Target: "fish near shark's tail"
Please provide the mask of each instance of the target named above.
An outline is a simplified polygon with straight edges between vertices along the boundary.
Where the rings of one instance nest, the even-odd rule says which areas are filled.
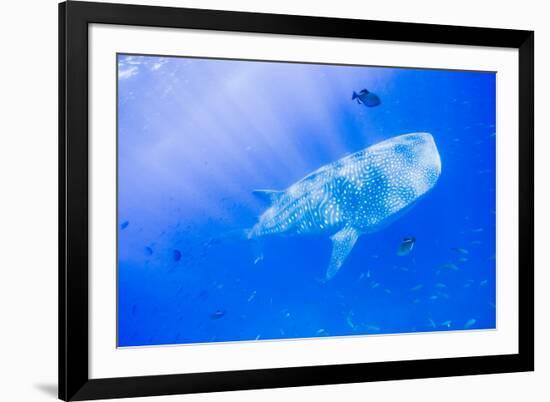
[[[252,251],[253,259],[253,264],[255,265],[263,261],[264,257],[263,250],[263,241],[257,236],[258,232],[257,233],[256,227],[249,229],[245,229],[241,231],[243,236],[249,242]]]
[[[249,240],[250,238],[251,229],[235,229],[218,235],[209,239],[208,243],[213,244],[229,243],[238,241]]]
[[[252,260],[254,265],[258,264],[264,259],[262,242],[254,234],[253,229],[237,229],[219,235],[208,240],[204,245],[204,251],[215,246],[220,245],[229,244],[237,242],[242,242],[244,241],[250,244],[252,255]]]

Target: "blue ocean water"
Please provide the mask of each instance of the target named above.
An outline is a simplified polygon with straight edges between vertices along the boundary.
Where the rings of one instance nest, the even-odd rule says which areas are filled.
[[[495,195],[496,131],[496,73],[203,59],[128,55],[118,55],[118,346],[132,346],[380,334],[488,329],[496,327]],[[431,132],[441,156],[442,172],[437,184],[416,206],[385,229],[361,236],[337,275],[330,281],[324,280],[331,253],[331,242],[327,236],[265,237],[260,247],[240,234],[253,226],[269,205],[251,194],[254,189],[284,189],[320,167],[386,139],[411,132]],[[379,106],[367,107],[350,98],[364,87],[381,99]],[[416,239],[411,252],[403,256],[397,254],[405,238]]]

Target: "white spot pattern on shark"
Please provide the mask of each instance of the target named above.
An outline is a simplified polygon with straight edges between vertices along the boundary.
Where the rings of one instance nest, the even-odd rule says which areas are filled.
[[[260,217],[258,223],[248,231],[248,239],[269,235],[290,235],[323,234],[330,236],[333,244],[333,250],[326,276],[328,280],[337,273],[360,235],[377,231],[390,224],[436,184],[441,172],[441,163],[438,151],[432,135],[427,133],[413,133],[394,137],[371,146],[318,169],[283,191],[259,190],[255,192],[273,203]]]

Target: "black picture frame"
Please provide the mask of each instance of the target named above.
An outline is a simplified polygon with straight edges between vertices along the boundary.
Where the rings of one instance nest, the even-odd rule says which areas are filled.
[[[534,32],[529,31],[359,20],[192,9],[70,1],[59,4],[59,398],[65,400],[81,400],[282,387],[420,378],[528,371],[534,370]],[[519,282],[519,350],[518,354],[319,366],[97,379],[89,379],[88,306],[88,224],[88,27],[91,23],[159,27],[184,28],[221,31],[313,36],[514,48],[519,50],[519,97],[517,101],[519,113]]]

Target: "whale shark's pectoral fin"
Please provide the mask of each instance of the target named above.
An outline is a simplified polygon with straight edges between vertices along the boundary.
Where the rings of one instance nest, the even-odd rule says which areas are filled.
[[[340,268],[356,242],[360,234],[357,230],[349,226],[347,226],[332,236],[331,237],[333,247],[330,263],[326,273],[326,279],[329,280],[334,277]]]
[[[255,196],[262,200],[272,204],[276,202],[284,192],[284,191],[271,190],[265,189],[257,189],[252,192]]]

